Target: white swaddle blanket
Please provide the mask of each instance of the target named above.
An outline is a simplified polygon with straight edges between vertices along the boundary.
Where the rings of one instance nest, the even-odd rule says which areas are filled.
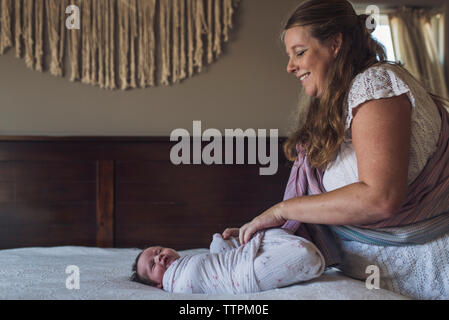
[[[194,255],[188,255],[180,258],[173,262],[166,271],[163,278],[163,287],[165,291],[180,293],[210,293],[214,294],[227,293],[251,293],[260,291],[254,273],[254,260],[257,254],[264,232],[259,232],[249,241],[247,245],[219,253],[209,253]],[[214,236],[213,242],[218,237]]]
[[[303,238],[294,235],[283,229],[272,229],[256,233],[246,245],[240,247],[237,239],[223,240],[219,234],[214,234],[209,253],[183,256],[172,263],[165,273],[163,279],[163,289],[168,292],[181,293],[199,293],[218,294],[229,293],[238,294],[258,292],[285,286],[302,281],[306,281],[319,276],[324,272],[324,258],[314,244]]]

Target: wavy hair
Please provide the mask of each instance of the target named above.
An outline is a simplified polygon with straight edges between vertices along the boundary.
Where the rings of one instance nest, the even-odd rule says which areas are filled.
[[[284,34],[288,29],[299,26],[307,26],[312,37],[318,40],[320,44],[326,44],[341,32],[342,38],[341,47],[334,61],[329,68],[323,93],[320,98],[312,98],[309,105],[305,123],[292,134],[284,144],[284,151],[288,160],[293,161],[297,158],[297,151],[296,147],[298,143],[305,149],[308,161],[314,168],[325,168],[327,164],[334,160],[337,154],[344,137],[345,125],[345,102],[352,81],[357,74],[378,63],[388,63],[403,66],[399,63],[387,61],[384,47],[371,36],[372,31],[367,28],[367,15],[357,15],[351,4],[345,0],[306,0],[297,7],[284,26],[281,37],[284,41]]]

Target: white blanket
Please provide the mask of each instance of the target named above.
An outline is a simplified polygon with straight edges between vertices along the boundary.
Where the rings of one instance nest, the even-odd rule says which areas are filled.
[[[70,246],[44,248],[38,247],[0,250],[0,300],[9,299],[93,300],[97,299],[116,300],[210,300],[306,300],[329,299],[345,300],[358,299],[379,300],[402,299],[406,298],[386,290],[366,289],[365,282],[352,279],[343,275],[336,269],[328,270],[320,277],[312,281],[279,289],[270,290],[258,293],[233,295],[233,294],[208,295],[188,294],[177,294],[169,293],[159,289],[138,283],[129,281],[131,266],[140,250],[135,248],[119,249],[107,249],[91,247]],[[67,279],[71,274],[66,274],[66,268],[71,265],[79,266],[80,273],[80,289],[67,289],[66,284]],[[194,253],[204,253],[209,251],[204,248],[181,251],[182,256]]]
[[[163,278],[163,289],[169,292],[180,293],[191,293],[224,294],[229,293],[236,294],[260,292],[254,271],[254,262],[263,238],[264,232],[258,232],[245,246],[241,246],[219,253],[206,253],[181,257],[170,265]],[[214,237],[214,240],[219,238]]]
[[[323,273],[325,263],[324,258],[315,245],[306,239],[297,236],[285,229],[276,228],[258,232],[245,246],[239,246],[237,239],[223,240],[220,234],[214,234],[210,248],[210,252],[193,256],[189,255],[176,260],[167,270],[163,279],[163,287],[165,291],[178,293],[235,294],[251,293],[279,288],[318,277]]]

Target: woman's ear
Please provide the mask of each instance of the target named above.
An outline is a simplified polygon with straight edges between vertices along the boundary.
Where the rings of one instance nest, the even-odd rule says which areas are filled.
[[[333,37],[330,44],[331,46],[331,51],[334,58],[336,58],[341,47],[342,43],[342,34],[340,31],[338,34]]]

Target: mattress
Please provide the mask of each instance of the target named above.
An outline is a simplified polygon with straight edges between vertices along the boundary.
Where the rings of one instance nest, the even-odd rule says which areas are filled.
[[[335,269],[329,269],[320,278],[307,282],[287,287],[254,294],[228,295],[171,294],[159,289],[129,281],[132,263],[140,250],[132,248],[127,249],[68,246],[59,247],[37,247],[0,250],[0,299],[4,300],[19,299],[26,299],[39,300],[43,299],[60,300],[95,300],[99,299],[112,300],[241,300],[316,300],[320,299],[345,300],[355,299],[362,300],[398,300],[407,298],[383,289],[367,289],[364,282],[348,278]],[[206,248],[180,251],[181,255],[207,251]]]

